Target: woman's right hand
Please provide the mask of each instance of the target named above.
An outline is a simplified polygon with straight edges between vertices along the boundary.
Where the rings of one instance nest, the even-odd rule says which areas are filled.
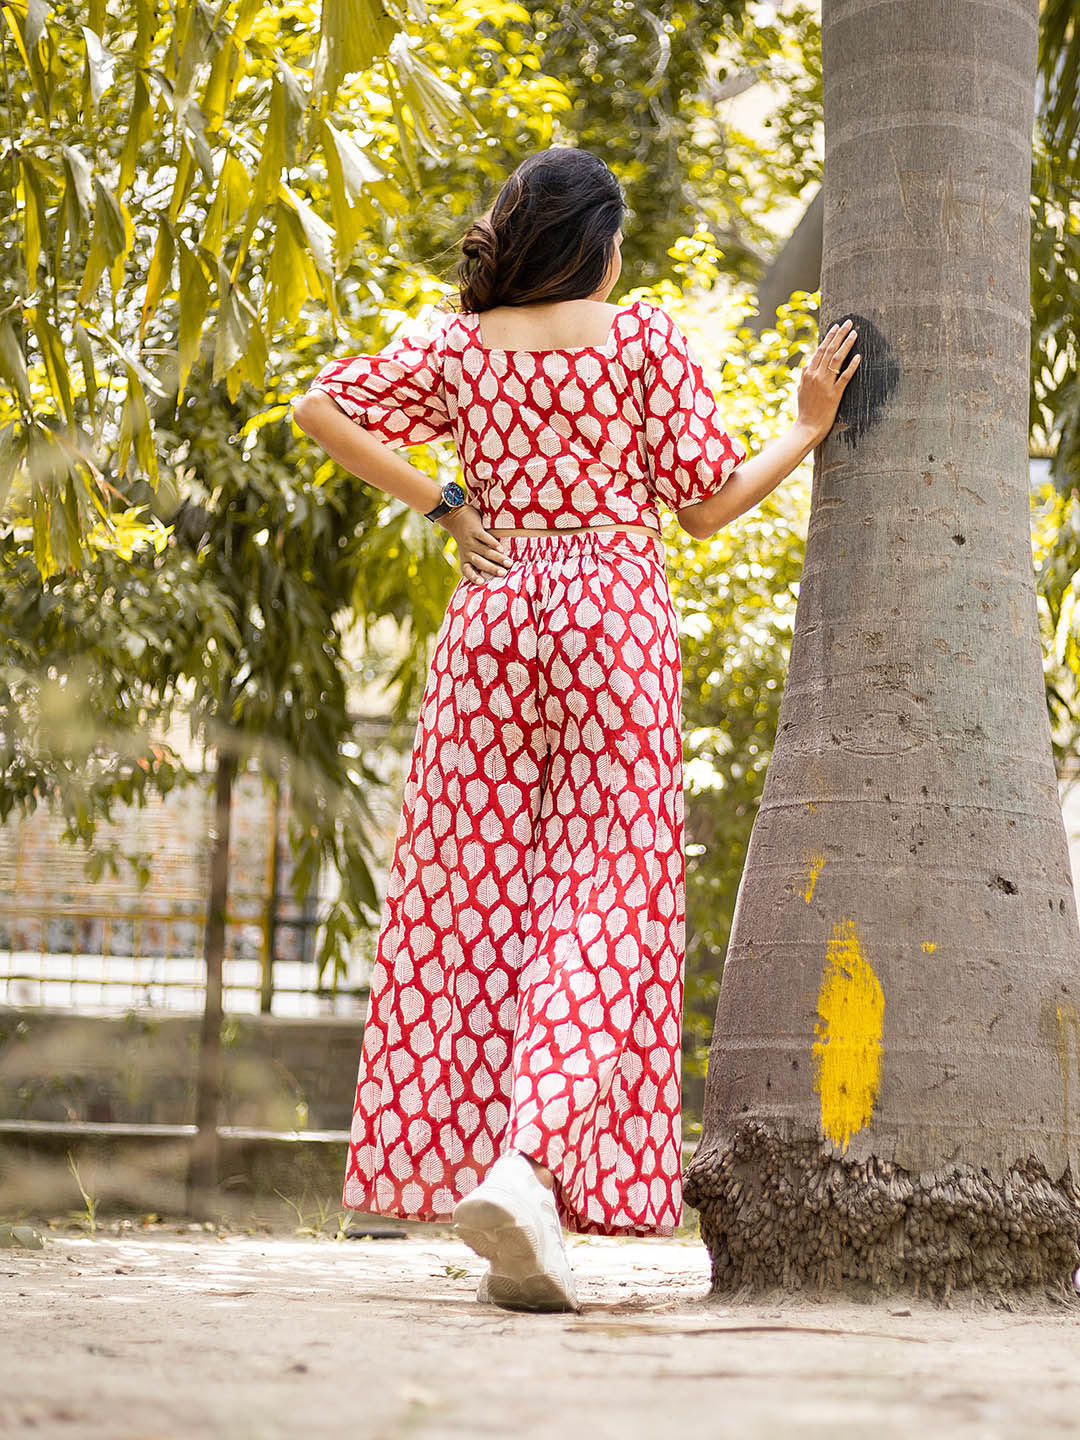
[[[462,576],[470,584],[482,583],[488,575],[504,573],[513,564],[499,538],[491,534],[484,528],[480,513],[473,505],[465,504],[436,521],[456,539]]]
[[[845,367],[844,362],[858,335],[848,318],[839,325],[832,326],[802,371],[798,387],[798,422],[823,439],[831,429],[845,388],[860,363],[861,356],[857,353]]]

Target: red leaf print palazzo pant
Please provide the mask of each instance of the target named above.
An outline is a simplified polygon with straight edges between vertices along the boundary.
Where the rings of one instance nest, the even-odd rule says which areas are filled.
[[[446,1219],[506,1147],[521,1149],[551,1169],[561,1221],[570,1232],[669,1236],[681,1220],[681,1029],[685,943],[680,651],[661,539],[638,533],[581,529],[553,535],[503,536],[513,566],[476,584],[458,583],[440,629],[422,704],[389,881],[363,1040],[344,1199],[348,1208],[423,1220]]]

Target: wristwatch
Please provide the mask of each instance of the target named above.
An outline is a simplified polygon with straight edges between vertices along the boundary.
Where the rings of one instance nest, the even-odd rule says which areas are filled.
[[[442,498],[439,504],[426,514],[426,518],[434,522],[448,512],[459,508],[466,502],[467,496],[466,490],[459,482],[451,480],[445,483],[442,489]]]

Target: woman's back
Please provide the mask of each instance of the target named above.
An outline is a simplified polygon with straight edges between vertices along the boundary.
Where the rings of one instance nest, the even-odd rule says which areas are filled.
[[[540,304],[496,306],[480,315],[481,343],[490,348],[521,350],[573,349],[579,346],[603,346],[607,342],[615,316],[621,307],[614,303],[584,299],[572,299]]]
[[[716,491],[745,456],[745,449],[728,435],[701,366],[676,322],[660,307],[640,298],[623,306],[575,300],[514,316],[508,306],[482,314],[459,311],[440,313],[424,333],[403,334],[376,354],[336,360],[321,371],[313,386],[329,393],[346,412],[394,446],[454,439],[471,499],[488,527],[569,528],[608,523],[644,524],[659,530],[658,498],[675,511]],[[497,346],[484,341],[590,334],[598,337],[594,344]],[[483,330],[493,315],[495,336]]]

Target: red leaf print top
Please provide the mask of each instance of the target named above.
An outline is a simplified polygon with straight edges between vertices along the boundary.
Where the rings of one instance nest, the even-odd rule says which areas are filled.
[[[393,448],[447,439],[456,445],[470,499],[486,525],[513,528],[569,528],[613,522],[659,526],[657,498],[676,511],[717,491],[746,456],[746,448],[727,433],[715,397],[685,336],[668,312],[643,299],[618,307],[605,345],[542,350],[505,350],[481,344],[479,315],[466,312],[441,313],[427,330],[403,333],[377,353],[334,360],[320,371],[310,389],[326,391],[343,411]]]

